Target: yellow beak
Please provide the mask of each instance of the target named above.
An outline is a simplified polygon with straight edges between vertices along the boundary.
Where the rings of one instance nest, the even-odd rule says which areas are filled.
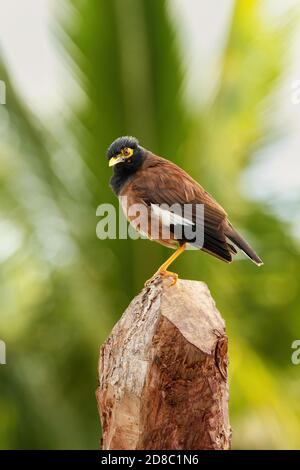
[[[112,157],[109,161],[109,167],[111,167],[117,164],[125,161],[124,157],[123,157],[119,155],[120,156]]]

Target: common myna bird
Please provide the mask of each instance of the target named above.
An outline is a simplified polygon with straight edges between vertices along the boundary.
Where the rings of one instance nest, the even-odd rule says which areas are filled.
[[[110,182],[111,188],[118,197],[129,222],[139,231],[150,239],[154,239],[165,246],[178,249],[160,267],[150,280],[158,276],[171,276],[176,284],[177,274],[168,271],[169,266],[185,249],[188,243],[230,264],[239,247],[258,267],[263,264],[260,258],[231,224],[224,209],[196,181],[177,165],[152,153],[141,146],[136,138],[125,136],[117,139],[108,147],[107,156],[110,166],[114,166],[114,172]],[[137,217],[130,209],[134,205],[143,209],[141,217]],[[204,235],[200,238],[194,235],[197,229]],[[177,210],[167,209],[175,204]],[[201,211],[197,211],[197,206],[205,209]],[[153,237],[153,231],[158,235]]]

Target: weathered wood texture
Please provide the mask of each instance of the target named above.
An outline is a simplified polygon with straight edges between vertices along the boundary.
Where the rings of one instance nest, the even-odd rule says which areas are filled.
[[[151,286],[146,288],[131,302],[100,351],[99,372],[100,383],[96,393],[103,432],[102,449],[183,449],[187,450],[200,449],[229,449],[231,433],[228,416],[227,341],[224,322],[218,311],[206,285],[200,282],[179,280],[175,286],[169,287],[169,280],[156,280]]]

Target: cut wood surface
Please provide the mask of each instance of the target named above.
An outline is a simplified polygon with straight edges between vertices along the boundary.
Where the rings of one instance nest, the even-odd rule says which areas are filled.
[[[175,286],[170,286],[168,278],[163,281],[158,278],[132,301],[112,331],[110,336],[100,350],[99,373],[99,386],[96,393],[103,433],[102,448],[107,450],[120,449],[153,449],[157,450],[178,449],[192,450],[205,449],[229,449],[231,433],[228,416],[227,345],[225,325],[206,285],[197,281],[179,280]]]

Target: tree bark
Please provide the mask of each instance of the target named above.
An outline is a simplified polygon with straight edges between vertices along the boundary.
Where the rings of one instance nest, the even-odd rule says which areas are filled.
[[[140,449],[166,450],[171,449],[197,450],[204,449],[229,449],[231,434],[228,415],[227,346],[227,339],[224,322],[218,311],[206,285],[202,282],[179,280],[176,285],[170,287],[168,278],[163,281],[157,279],[131,302],[100,351],[99,372],[99,386],[96,393],[100,417],[103,431],[102,448],[107,450]]]

